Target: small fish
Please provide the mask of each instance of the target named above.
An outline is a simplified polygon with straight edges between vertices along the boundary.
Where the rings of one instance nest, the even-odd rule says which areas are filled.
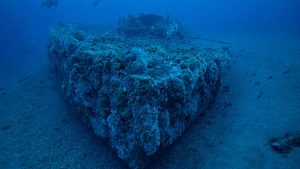
[[[43,6],[50,8],[53,8],[58,7],[58,0],[43,0],[42,4],[40,5]]]
[[[281,154],[286,154],[290,152],[294,147],[300,147],[300,134],[286,134],[285,136],[281,137],[277,137],[271,138],[268,142],[268,143],[273,149],[275,151]]]
[[[289,68],[285,70],[284,69],[283,74],[288,74],[292,72],[293,71]]]
[[[13,127],[9,124],[7,124],[3,126],[2,125],[1,130],[8,130],[12,128]]]

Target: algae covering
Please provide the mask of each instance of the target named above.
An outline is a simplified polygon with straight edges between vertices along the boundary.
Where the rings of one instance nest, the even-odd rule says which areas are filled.
[[[70,102],[81,110],[82,114],[86,115],[96,135],[106,138],[119,157],[127,162],[131,168],[140,168],[147,159],[152,156],[160,149],[173,143],[182,133],[205,109],[213,100],[221,84],[222,72],[224,67],[227,63],[230,54],[226,48],[202,48],[191,41],[175,41],[157,38],[139,37],[126,37],[112,33],[95,33],[71,24],[61,24],[51,30],[49,41],[49,58],[52,71],[56,74],[64,93]]]

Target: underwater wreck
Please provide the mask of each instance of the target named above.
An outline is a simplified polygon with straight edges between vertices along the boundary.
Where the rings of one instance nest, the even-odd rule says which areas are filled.
[[[183,132],[207,107],[214,99],[220,86],[224,67],[227,63],[230,53],[226,48],[203,48],[195,43],[186,36],[186,29],[177,21],[154,14],[142,14],[137,16],[131,16],[120,21],[116,32],[104,33],[96,33],[72,24],[61,24],[53,28],[50,32],[48,51],[51,69],[57,76],[58,82],[67,98],[88,120],[96,135],[105,138],[120,158],[126,161],[131,168],[141,168],[144,162],[162,148],[172,144]]]

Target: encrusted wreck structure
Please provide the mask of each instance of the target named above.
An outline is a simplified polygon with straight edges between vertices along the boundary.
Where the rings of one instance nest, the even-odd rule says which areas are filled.
[[[130,36],[135,33],[125,33],[124,22],[121,29],[117,30],[122,34],[112,33],[94,34],[71,24],[62,24],[52,29],[50,33],[49,48],[49,56],[51,68],[56,75],[63,91],[72,104],[80,108],[81,112],[88,117],[90,123],[96,135],[106,138],[119,157],[127,162],[131,168],[139,168],[148,157],[154,155],[159,149],[172,144],[193,121],[198,116],[202,113],[210,102],[214,99],[221,84],[222,72],[230,54],[226,48],[202,48],[191,42],[166,40],[150,32],[146,33],[150,36]]]
[[[119,34],[124,35],[127,37],[146,37],[151,38],[172,39],[178,39],[183,40],[183,39],[188,37],[189,36],[189,32],[185,25],[173,18],[171,18],[168,15],[165,17],[155,14],[147,14],[141,13],[140,15],[134,16],[131,15],[126,18],[120,18],[118,23],[118,27],[117,30]]]

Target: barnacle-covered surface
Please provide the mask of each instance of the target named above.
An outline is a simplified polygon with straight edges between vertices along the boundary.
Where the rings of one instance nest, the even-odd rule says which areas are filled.
[[[121,37],[113,33],[93,34],[78,27],[70,24],[61,24],[51,30],[49,44],[49,57],[52,70],[57,76],[64,93],[70,101],[81,109],[83,114],[87,116],[96,135],[107,139],[120,158],[126,160],[132,168],[139,168],[146,157],[154,155],[162,147],[172,144],[175,140],[207,106],[214,98],[221,83],[223,66],[228,62],[229,53],[226,48],[202,48],[191,42],[162,40],[153,38],[129,38]]]

